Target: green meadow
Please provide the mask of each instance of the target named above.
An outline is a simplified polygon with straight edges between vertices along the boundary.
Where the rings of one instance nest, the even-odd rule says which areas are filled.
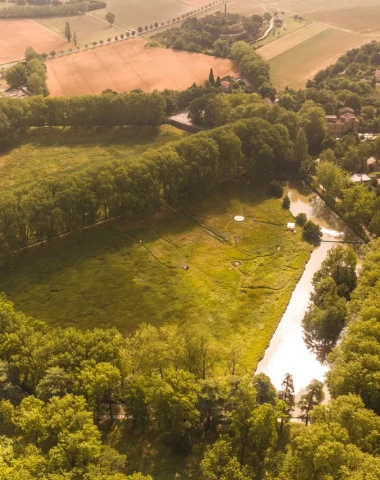
[[[145,126],[141,127],[120,127],[87,129],[83,128],[52,128],[32,129],[24,135],[19,144],[11,150],[0,156],[0,188],[19,188],[26,187],[36,180],[53,178],[57,175],[76,172],[93,165],[101,165],[106,161],[123,159],[127,161],[140,154],[150,148],[156,148],[170,142],[180,140],[186,133],[167,124],[160,127]]]
[[[266,192],[241,180],[223,186],[203,199],[191,199],[175,210],[163,205],[159,211],[143,218],[120,221],[92,229],[80,234],[33,248],[17,257],[10,271],[2,274],[0,280],[0,291],[4,291],[21,311],[55,325],[87,328],[115,326],[124,333],[130,332],[143,322],[159,325],[169,322],[206,322],[217,337],[224,339],[234,333],[243,333],[249,341],[250,363],[254,365],[262,355],[275,330],[310,254],[310,246],[302,241],[300,233],[286,232],[285,224],[292,218],[290,212],[281,208],[281,200],[267,197]],[[243,215],[246,221],[239,223],[232,218],[236,215]]]

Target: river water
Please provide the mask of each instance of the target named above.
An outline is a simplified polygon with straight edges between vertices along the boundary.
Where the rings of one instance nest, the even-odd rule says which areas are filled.
[[[328,368],[326,365],[321,365],[314,354],[308,350],[303,339],[303,331],[301,323],[307,308],[312,290],[312,278],[326,256],[329,249],[337,245],[335,241],[344,242],[361,241],[358,237],[325,202],[306,186],[300,182],[289,185],[286,190],[291,200],[291,205],[290,209],[294,216],[300,213],[306,213],[309,219],[321,226],[323,234],[321,245],[315,248],[299,282],[294,290],[289,304],[263,358],[258,365],[256,373],[264,373],[270,377],[272,382],[277,389],[281,389],[281,383],[286,373],[293,375],[296,397],[302,392],[312,379],[323,381]]]

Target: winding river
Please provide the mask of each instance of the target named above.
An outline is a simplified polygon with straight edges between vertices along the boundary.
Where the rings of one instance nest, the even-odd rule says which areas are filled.
[[[301,323],[309,302],[310,295],[312,291],[312,277],[319,268],[327,253],[338,242],[356,242],[361,240],[324,201],[303,184],[299,183],[289,183],[287,191],[291,201],[290,209],[294,216],[300,213],[306,213],[309,219],[321,226],[323,234],[321,245],[315,248],[299,282],[294,290],[289,304],[263,358],[259,363],[256,373],[264,373],[268,375],[277,389],[281,389],[281,383],[286,373],[292,374],[295,388],[295,392],[298,397],[312,379],[323,380],[328,367],[321,364],[313,353],[308,350],[303,339],[303,331]]]

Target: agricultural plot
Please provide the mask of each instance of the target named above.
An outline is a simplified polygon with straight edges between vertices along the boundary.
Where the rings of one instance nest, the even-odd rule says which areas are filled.
[[[32,130],[25,135],[21,144],[9,152],[0,156],[0,190],[28,187],[33,181],[52,178],[67,173],[78,172],[91,165],[101,165],[108,161],[121,159],[130,160],[149,148],[161,146],[169,142],[178,140],[187,134],[169,125],[159,127],[125,127],[86,129],[56,128],[51,131],[47,129]]]
[[[156,89],[161,90],[165,88],[180,90],[185,89],[194,82],[201,83],[208,78],[210,68],[213,68],[215,75],[223,76],[236,73],[232,61],[201,54],[157,48],[147,48],[143,39],[137,38],[108,45],[76,54],[47,61],[48,87],[52,96],[75,95],[94,93],[99,93],[108,88],[118,91],[128,91],[138,88],[149,92]]]
[[[23,59],[26,47],[31,46],[39,53],[49,52],[55,50],[67,49],[71,46],[56,34],[48,30],[38,23],[30,19],[14,19],[8,20],[0,19],[0,64],[3,64]]]
[[[379,20],[379,13],[380,9],[379,2],[376,0],[314,0],[311,3],[304,0],[281,0],[274,2],[270,0],[266,0],[265,3],[268,9],[277,10],[284,10],[287,12],[307,16],[308,19],[320,21],[340,28],[352,30],[359,33],[380,33]]]
[[[262,15],[265,11],[264,4],[258,1],[252,0],[229,0],[227,4],[227,11],[230,13],[236,13],[242,15],[247,16],[255,14],[259,14]],[[224,9],[224,4],[219,8]]]
[[[281,208],[281,200],[268,198],[259,188],[241,181],[224,186],[217,192],[202,200],[189,202],[179,213],[163,206],[160,212],[149,217],[126,221],[96,228],[78,236],[55,241],[40,248],[35,248],[17,260],[10,274],[1,274],[0,287],[24,312],[53,324],[64,326],[74,325],[80,328],[108,327],[115,326],[123,332],[129,332],[143,322],[159,325],[169,322],[207,322],[217,337],[227,340],[230,335],[241,333],[248,339],[251,368],[258,361],[275,330],[310,254],[310,246],[301,240],[301,233],[286,232],[284,225],[292,218],[290,212]],[[245,215],[245,222],[237,223],[233,218],[236,214]]]
[[[110,37],[112,38],[116,35],[120,35],[121,31],[120,30],[105,23],[89,15],[79,15],[71,17],[53,17],[36,19],[37,22],[44,26],[63,38],[64,38],[65,25],[68,20],[72,33],[75,31],[77,35],[78,46],[81,46],[92,43],[94,41],[104,40]]]
[[[328,28],[324,26],[319,24],[314,23],[272,42],[257,50],[257,51],[265,60],[269,60],[279,55],[317,35]]]
[[[192,5],[176,0],[107,0],[107,8],[98,10],[91,12],[94,17],[104,20],[105,14],[109,11],[115,14],[115,25],[124,29],[136,29],[140,26],[150,25],[156,22],[160,23],[165,22],[195,9]]]
[[[295,88],[304,88],[307,80],[313,78],[318,71],[337,61],[338,58],[348,50],[366,43],[367,38],[358,34],[354,34],[332,29],[327,29],[295,46],[273,57],[269,61],[271,68],[271,74],[272,80],[276,87],[283,88],[287,86]]]

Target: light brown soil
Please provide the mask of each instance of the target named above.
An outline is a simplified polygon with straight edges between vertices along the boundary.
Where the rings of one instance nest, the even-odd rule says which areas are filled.
[[[215,77],[236,74],[237,71],[230,60],[217,58],[206,55],[160,48],[151,48],[145,47],[145,42],[141,38],[137,38],[112,44],[71,55],[46,61],[48,76],[48,88],[52,96],[60,96],[90,94],[100,93],[108,88],[121,92],[140,88],[145,91],[162,90],[166,88],[180,90],[186,89],[195,81],[198,85],[208,78],[210,68],[213,68]]]
[[[269,60],[279,55],[303,42],[314,36],[327,29],[327,27],[323,25],[315,23],[309,25],[279,39],[272,42],[257,50],[257,51],[265,60]]]
[[[0,64],[6,63],[23,59],[26,47],[31,46],[39,53],[48,53],[53,50],[59,51],[68,49],[71,45],[56,34],[47,29],[33,20],[29,19],[14,19],[6,20],[0,19]]]

